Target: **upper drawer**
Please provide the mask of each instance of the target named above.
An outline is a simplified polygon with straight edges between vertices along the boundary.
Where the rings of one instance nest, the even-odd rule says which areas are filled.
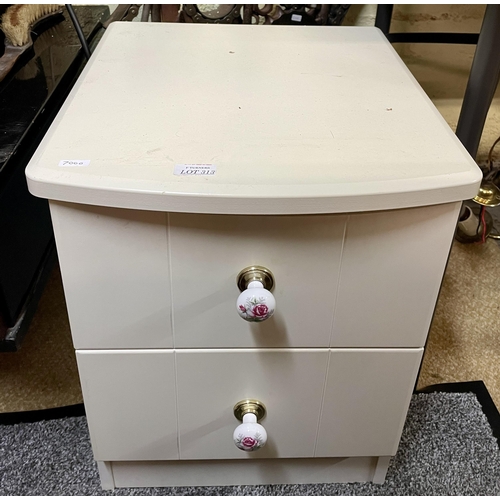
[[[402,210],[348,215],[282,216],[246,216],[175,214],[98,207],[52,202],[51,207],[72,331],[76,347],[81,349],[118,348],[169,348],[336,347],[419,347],[424,345],[435,305],[458,215],[459,203]],[[237,276],[242,269],[253,265],[263,266],[271,270],[275,279],[274,295],[277,303],[275,315],[263,322],[247,322],[238,315],[235,304],[238,296]]]

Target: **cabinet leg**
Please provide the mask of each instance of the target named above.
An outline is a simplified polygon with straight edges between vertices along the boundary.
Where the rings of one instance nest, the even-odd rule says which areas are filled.
[[[377,463],[375,469],[372,481],[375,484],[383,484],[385,480],[391,457],[392,456],[383,456],[378,458]]]
[[[114,479],[111,466],[111,462],[97,461],[97,464],[101,482],[101,486],[103,490],[114,490],[115,486]]]

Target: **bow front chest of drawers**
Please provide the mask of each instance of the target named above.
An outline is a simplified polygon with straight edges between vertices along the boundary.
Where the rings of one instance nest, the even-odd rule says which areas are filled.
[[[32,194],[49,199],[94,455],[99,464],[103,487],[384,481],[390,457],[396,453],[450,248],[462,200],[476,195],[481,173],[381,33],[376,28],[356,28],[116,23],[111,25],[27,169],[28,184]]]

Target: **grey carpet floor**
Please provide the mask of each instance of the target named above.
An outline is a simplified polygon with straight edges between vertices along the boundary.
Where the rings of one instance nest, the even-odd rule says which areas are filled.
[[[474,393],[430,393],[413,395],[411,404],[398,453],[391,462],[385,485],[361,484],[280,485],[262,486],[117,489],[113,492],[103,492],[100,487],[97,469],[92,457],[85,417],[74,417],[37,422],[0,426],[0,495],[215,495],[465,495],[500,495],[500,450],[487,419]]]

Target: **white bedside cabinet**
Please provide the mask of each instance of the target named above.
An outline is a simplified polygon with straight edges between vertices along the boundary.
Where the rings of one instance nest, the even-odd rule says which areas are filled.
[[[49,199],[94,454],[104,487],[384,481],[390,457],[396,453],[448,256],[462,200],[475,196],[482,174],[378,29],[355,28],[116,23],[112,23],[26,171],[31,193]]]

